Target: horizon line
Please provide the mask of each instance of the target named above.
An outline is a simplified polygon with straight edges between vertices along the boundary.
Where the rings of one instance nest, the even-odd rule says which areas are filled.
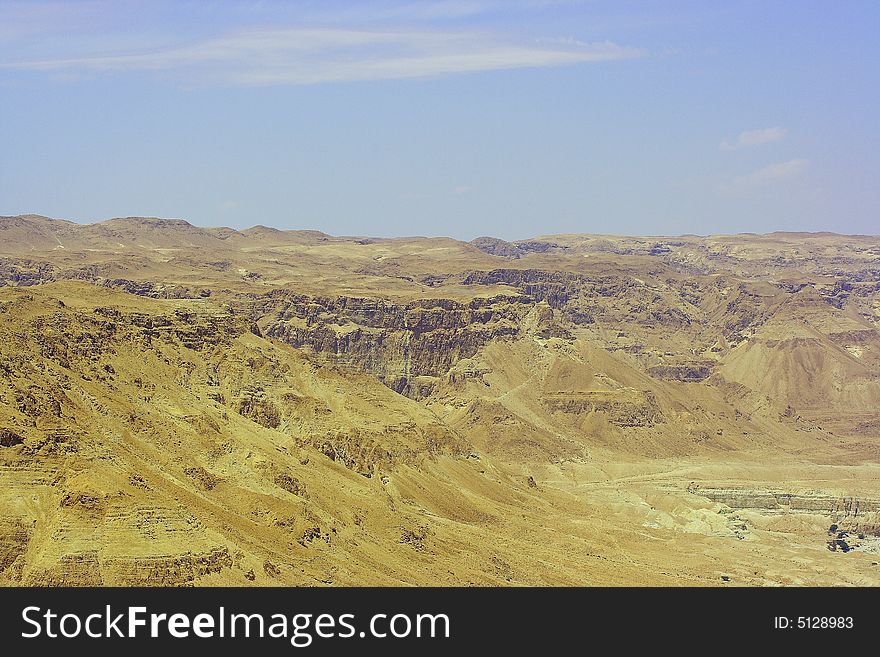
[[[480,235],[469,240],[461,239],[446,235],[371,235],[367,234],[335,235],[317,228],[281,228],[264,224],[256,224],[243,228],[234,228],[223,225],[200,225],[179,217],[166,217],[143,215],[116,216],[105,219],[86,221],[59,218],[32,212],[0,215],[0,220],[36,218],[54,222],[71,224],[77,227],[95,226],[113,221],[140,220],[150,220],[160,222],[181,222],[193,228],[201,230],[228,230],[238,234],[257,228],[263,228],[284,233],[319,233],[329,238],[344,239],[365,239],[388,240],[417,239],[446,239],[470,244],[479,239],[487,238],[509,243],[526,242],[549,238],[577,236],[604,238],[658,239],[695,238],[703,239],[746,236],[767,237],[775,235],[830,236],[850,238],[869,238],[880,239],[880,234],[850,233],[841,233],[830,230],[776,230],[763,233],[744,231],[728,233],[633,234],[627,233],[566,232],[537,234],[530,237],[515,239],[500,238],[492,235]]]

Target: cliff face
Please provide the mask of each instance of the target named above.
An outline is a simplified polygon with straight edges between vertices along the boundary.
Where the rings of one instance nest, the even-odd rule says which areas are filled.
[[[880,500],[829,495],[820,493],[796,493],[776,490],[722,489],[691,487],[690,492],[723,504],[732,509],[749,509],[771,514],[793,513],[798,514],[817,514],[831,518],[833,528],[828,534],[854,534],[848,542],[854,545],[860,540],[865,540],[867,535],[880,535]]]
[[[521,297],[498,297],[472,300],[466,303],[445,299],[415,301],[403,304],[374,299],[339,297],[330,299],[295,296],[282,300],[258,322],[266,336],[280,340],[296,348],[306,348],[345,368],[367,372],[375,376],[396,392],[416,398],[429,394],[439,378],[445,376],[456,362],[475,355],[479,349],[493,339],[517,335],[520,330],[519,324],[530,308],[530,299]]]
[[[532,313],[541,327],[530,327],[544,338],[556,337],[573,339],[572,331],[597,325],[637,327],[649,333],[666,330],[683,330],[695,338],[707,322],[706,310],[686,299],[687,290],[679,289],[675,281],[650,286],[634,277],[580,275],[540,270],[499,269],[465,272],[455,282],[476,291],[504,286],[512,293],[474,298],[464,302],[449,298],[435,298],[402,303],[383,299],[355,297],[316,297],[272,292],[268,298],[254,301],[249,310],[265,334],[295,347],[310,349],[338,365],[372,373],[395,391],[414,398],[422,398],[435,389],[439,379],[448,375],[456,362],[472,357],[493,339],[512,338],[527,334],[523,324]],[[650,373],[660,379],[698,381],[707,378],[712,370],[712,361],[699,363],[651,364]],[[614,345],[637,353],[640,345]]]

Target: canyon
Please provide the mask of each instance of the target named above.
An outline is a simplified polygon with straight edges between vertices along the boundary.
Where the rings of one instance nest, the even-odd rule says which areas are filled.
[[[320,232],[196,227],[182,220],[134,217],[85,224],[23,214],[0,221],[0,585],[59,585],[877,585],[880,574],[880,237],[809,233],[660,237],[555,235],[511,242],[485,236],[468,242],[436,237],[335,237]]]

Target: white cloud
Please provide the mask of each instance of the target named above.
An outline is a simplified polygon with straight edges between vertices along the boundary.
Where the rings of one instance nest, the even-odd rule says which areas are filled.
[[[735,193],[744,193],[767,188],[799,178],[807,169],[810,163],[808,159],[793,159],[788,161],[772,164],[764,167],[746,175],[735,177],[724,187],[724,191]]]
[[[733,142],[731,143],[726,140],[719,145],[720,150],[727,151],[735,151],[754,147],[782,140],[787,134],[787,129],[779,127],[772,127],[761,129],[741,132]]]
[[[209,82],[238,85],[310,84],[324,82],[410,78],[469,72],[519,68],[544,67],[632,58],[643,54],[641,50],[606,42],[587,44],[575,42],[516,42],[482,33],[468,32],[411,30],[378,30],[335,28],[272,27],[238,32],[181,46],[130,53],[118,52],[93,56],[75,56],[0,63],[0,67],[29,70],[76,73],[139,71],[174,71]]]

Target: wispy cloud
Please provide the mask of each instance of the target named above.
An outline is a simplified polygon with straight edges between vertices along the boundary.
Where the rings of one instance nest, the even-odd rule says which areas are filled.
[[[238,85],[310,84],[324,82],[410,78],[502,69],[545,67],[633,58],[644,54],[640,49],[621,46],[611,42],[588,43],[544,40],[518,41],[484,33],[457,31],[401,30],[377,30],[336,28],[271,27],[241,31],[180,46],[133,52],[116,52],[92,56],[69,56],[0,63],[0,68],[72,73],[143,71],[170,71],[215,83]]]
[[[779,127],[766,128],[741,132],[732,143],[726,140],[719,145],[720,150],[725,151],[733,151],[751,148],[765,144],[783,140],[787,134],[787,129]]]
[[[579,6],[592,0],[407,0],[372,0],[368,3],[355,2],[340,8],[329,2],[309,14],[310,19],[327,20],[356,20],[370,23],[378,21],[383,22],[389,20],[426,21],[466,18],[481,15],[492,15],[518,13]]]
[[[410,21],[446,19],[454,19],[473,16],[496,10],[499,4],[498,0],[421,0],[417,2],[383,2],[374,0],[367,5],[363,3],[357,3],[341,9],[335,8],[331,5],[313,15],[320,19],[350,20],[354,19],[368,22],[401,19]]]
[[[748,174],[732,178],[727,184],[723,186],[723,191],[730,193],[738,194],[750,192],[768,188],[797,179],[806,171],[810,163],[808,159],[799,158],[769,165]]]

